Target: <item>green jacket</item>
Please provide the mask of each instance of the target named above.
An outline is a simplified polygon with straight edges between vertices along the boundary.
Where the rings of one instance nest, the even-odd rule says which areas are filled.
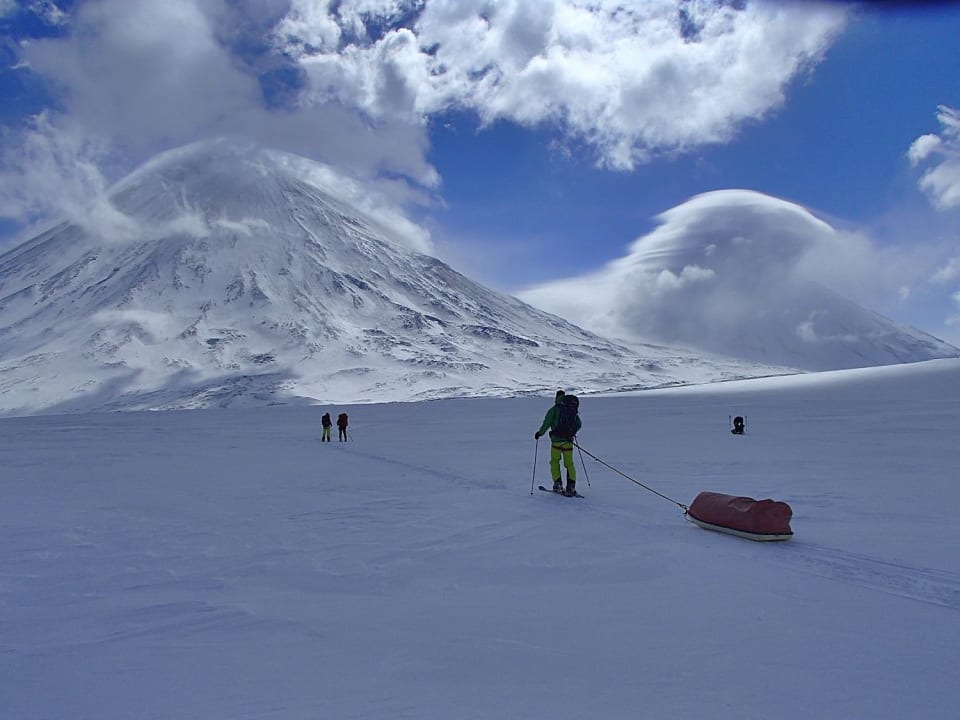
[[[541,436],[549,430],[549,436],[551,440],[572,440],[572,438],[559,438],[555,433],[555,429],[560,417],[560,406],[563,400],[562,396],[557,398],[554,405],[549,409],[545,415],[544,420],[538,432]],[[576,421],[577,433],[583,425],[578,414]]]

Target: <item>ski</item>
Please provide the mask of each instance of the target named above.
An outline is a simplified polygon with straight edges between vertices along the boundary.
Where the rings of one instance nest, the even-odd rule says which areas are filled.
[[[542,485],[538,485],[538,490],[546,492],[553,494],[558,495],[565,497],[569,497],[582,498],[586,497],[577,492],[573,495],[567,495],[562,492],[554,492],[553,490]]]

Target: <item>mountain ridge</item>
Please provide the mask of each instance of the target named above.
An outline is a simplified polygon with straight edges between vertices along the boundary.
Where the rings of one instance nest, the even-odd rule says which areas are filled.
[[[0,412],[16,413],[133,409],[169,409],[279,403],[404,401],[460,396],[499,396],[542,393],[559,386],[582,393],[773,374],[785,369],[703,356],[657,345],[631,346],[615,343],[510,297],[481,286],[439,260],[393,241],[382,224],[326,188],[293,171],[290,156],[216,141],[169,152],[153,160],[114,186],[109,196],[116,214],[99,234],[89,227],[65,222],[0,256]]]

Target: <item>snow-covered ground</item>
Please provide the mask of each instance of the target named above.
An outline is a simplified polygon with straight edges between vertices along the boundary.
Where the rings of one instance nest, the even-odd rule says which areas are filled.
[[[582,448],[670,499],[658,497],[586,456],[579,483],[584,501],[530,491],[536,447],[538,482],[548,482],[547,445],[532,438],[552,398],[447,400],[410,404],[0,418],[0,716],[16,720],[412,718],[708,718],[712,720],[956,718],[960,697],[957,660],[960,643],[960,485],[957,474],[960,360],[582,399]],[[756,543],[700,529],[684,519],[680,508],[703,490],[782,500],[793,506],[795,539],[785,543]],[[350,411],[352,441],[319,443],[319,417],[325,411]],[[728,415],[747,415],[747,436],[728,433]]]

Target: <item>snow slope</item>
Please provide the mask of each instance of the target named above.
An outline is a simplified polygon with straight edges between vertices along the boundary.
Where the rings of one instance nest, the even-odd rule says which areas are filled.
[[[960,535],[955,447],[960,428],[955,389],[960,386],[960,360],[943,361],[582,399],[582,448],[668,497],[660,498],[586,456],[579,501],[531,491],[533,463],[540,482],[548,480],[546,444],[532,438],[552,398],[457,399],[401,404],[39,416],[0,419],[0,495],[0,709],[16,720],[399,718],[626,718],[945,720],[957,716],[956,649],[960,643]],[[685,521],[680,508],[702,490],[780,499],[794,507],[794,540],[763,545],[705,531]],[[319,419],[324,410],[350,412],[352,441],[320,444]],[[729,414],[747,415],[747,436],[727,432]]]

